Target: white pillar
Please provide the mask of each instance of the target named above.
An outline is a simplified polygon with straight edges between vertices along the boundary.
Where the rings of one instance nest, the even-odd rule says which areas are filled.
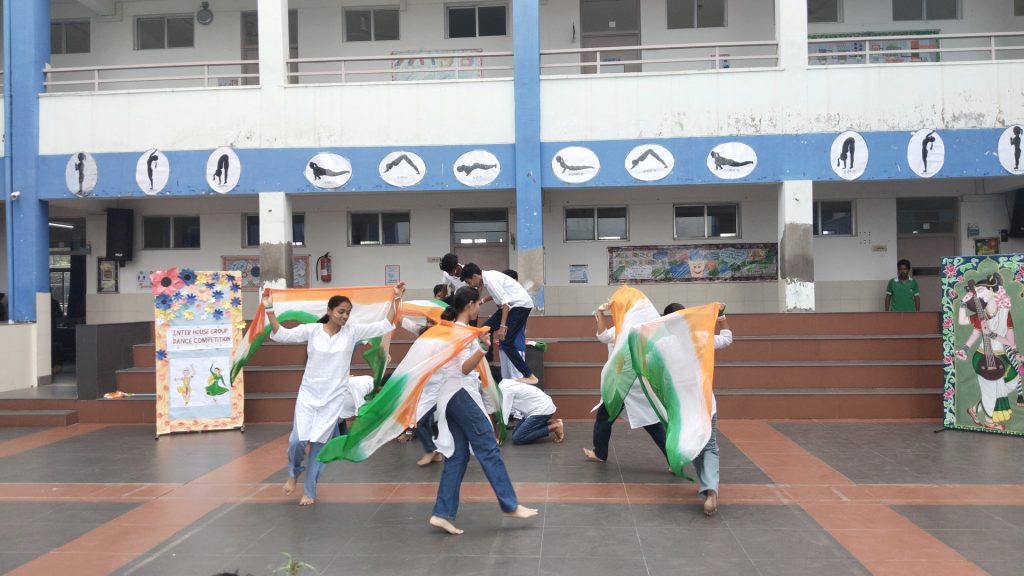
[[[259,194],[260,254],[261,281],[265,287],[278,288],[287,288],[293,286],[292,243],[293,239],[292,222],[292,213],[290,199],[285,192],[264,192]]]
[[[285,61],[289,55],[288,20],[288,0],[258,0],[259,67],[260,83],[262,87],[275,86],[282,86],[287,84],[286,72],[287,68]]]
[[[779,188],[778,211],[779,259],[779,286],[780,312],[809,312],[815,310],[813,231],[813,182],[808,180],[783,182]]]
[[[776,37],[779,43],[779,66],[788,70],[806,70],[808,59],[808,46],[807,37],[808,31],[807,20],[808,14],[806,0],[775,0],[776,30]]]

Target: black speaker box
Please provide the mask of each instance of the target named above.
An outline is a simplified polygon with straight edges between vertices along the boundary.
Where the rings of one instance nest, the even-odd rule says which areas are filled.
[[[1015,194],[1015,199],[1010,221],[1010,227],[1008,231],[1008,236],[1015,238],[1024,237],[1024,189],[1018,189]]]
[[[122,262],[131,261],[133,257],[134,229],[134,214],[132,209],[107,209],[107,215],[106,258]]]

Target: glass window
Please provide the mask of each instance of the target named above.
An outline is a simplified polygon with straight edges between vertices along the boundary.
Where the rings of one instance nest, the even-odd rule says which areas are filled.
[[[852,236],[854,231],[853,203],[848,201],[821,201],[813,204],[813,235],[846,236]]]
[[[580,24],[581,32],[586,34],[611,32],[618,33],[638,32],[640,29],[639,18],[639,7],[637,2],[628,2],[601,0],[581,0],[585,6],[582,10]]]
[[[668,0],[667,5],[668,11],[667,15],[668,29],[674,29],[720,27],[726,26],[726,11],[725,0]]]
[[[194,47],[194,20],[192,16],[186,17],[175,17],[167,19],[167,48]]]
[[[473,210],[452,210],[452,244],[501,245],[507,243],[508,233],[508,222],[507,211],[503,209],[477,209]]]
[[[395,9],[379,9],[373,11],[374,31],[374,40],[383,41],[400,39],[399,30],[399,10]]]
[[[707,207],[708,237],[734,237],[738,236],[738,224],[737,211],[738,207],[735,205],[713,205]]]
[[[594,240],[595,216],[593,208],[576,209],[566,209],[565,214],[565,224],[566,234],[565,239],[569,241],[590,240]]]
[[[244,235],[243,247],[260,247],[259,219],[259,215],[244,215]],[[298,246],[304,246],[304,214],[293,213],[292,220],[293,245]]]
[[[808,0],[808,23],[835,23],[840,21],[840,0]]]
[[[190,47],[194,47],[194,17],[190,15],[177,16],[143,17],[136,19],[136,45],[138,50]]]
[[[395,212],[391,213],[350,213],[351,245],[386,245],[411,244],[410,223],[410,216],[408,212]]]
[[[152,49],[161,49],[165,48],[165,19],[160,16],[155,18],[138,18],[136,22],[137,24],[137,49],[141,50]]]
[[[958,0],[926,0],[926,16],[928,20],[955,19],[959,18],[958,7]]]
[[[893,21],[909,21],[955,19],[959,19],[959,0],[893,0]]]
[[[90,42],[91,38],[89,21],[84,20],[82,21],[71,21],[62,23],[63,43],[63,54],[87,53],[90,52]]]
[[[466,38],[492,36],[507,36],[507,5],[491,5],[489,6],[456,6],[447,8],[447,28],[448,38]]]
[[[410,244],[410,221],[408,212],[400,213],[385,213],[381,214],[381,224],[383,232],[383,244],[387,245],[402,244]]]
[[[304,214],[293,214],[292,220],[293,220],[292,226],[293,238],[293,245],[298,246],[305,246],[305,229]]]
[[[143,248],[150,249],[154,249],[171,248],[171,218],[167,217],[143,217]]]
[[[954,232],[956,212],[956,199],[946,198],[906,198],[897,200],[897,229],[899,234],[950,234]]]
[[[599,208],[566,208],[565,213],[565,241],[618,240],[628,240],[628,213],[626,207],[601,207]]]
[[[357,9],[345,11],[345,26],[346,32],[345,39],[350,42],[379,40],[399,40],[399,9],[387,8],[389,9]]]
[[[599,208],[596,210],[597,216],[597,234],[598,240],[623,240],[628,239],[627,210],[624,206],[619,208]]]
[[[200,221],[199,217],[173,217],[174,239],[173,248],[200,248]]]
[[[507,32],[506,6],[503,5],[499,6],[482,6],[477,9],[479,28],[478,35],[482,37],[491,36],[505,36]]]
[[[63,33],[63,27],[62,23],[52,21],[50,26],[51,30],[50,37],[51,41],[50,52],[52,54],[64,54]]]
[[[351,245],[380,245],[379,214],[354,213],[350,215]]]
[[[450,7],[447,12],[448,28],[448,38],[471,38],[476,36],[476,11],[475,7]]]
[[[1024,0],[1014,0],[1014,16],[1024,16]]]
[[[675,238],[704,238],[706,233],[705,230],[705,206],[675,206]]]
[[[674,215],[675,239],[726,237],[739,237],[739,230],[738,205],[732,204],[724,204],[720,205],[683,205],[674,207]]]

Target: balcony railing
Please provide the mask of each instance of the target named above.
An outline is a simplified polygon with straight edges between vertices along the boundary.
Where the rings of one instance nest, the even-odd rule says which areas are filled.
[[[48,66],[44,68],[46,92],[78,92],[137,89],[236,86],[250,84],[259,85],[259,66],[256,60],[200,62],[70,67],[57,68]]]
[[[548,50],[541,50],[541,74],[557,75],[598,74],[644,72],[665,72],[723,70],[734,68],[755,68],[776,67],[778,63],[778,43],[774,41],[749,41],[745,42],[650,45]]]
[[[447,52],[415,52],[378,56],[331,57],[315,58],[297,58],[287,60],[290,80],[304,84],[350,83],[367,82],[436,81],[461,81],[508,78],[513,76],[513,52],[487,52],[466,50]]]
[[[854,35],[823,38],[812,38],[808,40],[809,66],[839,65],[991,61],[1024,59],[1024,32],[997,32],[993,33],[983,33],[888,35]]]

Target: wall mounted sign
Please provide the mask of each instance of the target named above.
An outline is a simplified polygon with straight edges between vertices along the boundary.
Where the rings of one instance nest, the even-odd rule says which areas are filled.
[[[842,133],[836,137],[831,146],[830,162],[833,170],[840,178],[850,181],[855,180],[865,173],[869,157],[869,151],[865,140],[858,132],[848,131]]]
[[[95,160],[91,154],[84,152],[79,152],[69,158],[66,168],[65,174],[66,184],[69,191],[76,196],[81,197],[87,197],[94,189],[98,179],[98,168]]]
[[[156,149],[151,149],[141,155],[136,166],[136,181],[141,191],[147,195],[155,195],[160,193],[168,183],[170,170],[169,161],[163,153]]]
[[[453,171],[457,180],[464,185],[473,187],[489,185],[499,176],[501,170],[500,163],[495,155],[485,150],[474,150],[462,154],[453,165]]]
[[[907,161],[912,171],[919,176],[925,178],[930,178],[940,171],[944,163],[945,149],[943,140],[936,130],[929,129],[921,129],[914,133],[910,139],[907,150]]]
[[[242,291],[249,292],[259,290],[262,285],[260,263],[260,257],[256,255],[245,255],[241,256],[221,256],[222,268],[229,271],[240,273],[239,283]],[[309,288],[310,255],[293,255],[293,288]]]
[[[674,166],[674,157],[666,148],[657,144],[644,144],[634,148],[625,158],[625,169],[635,179],[648,182],[661,180],[671,172]]]
[[[220,147],[213,152],[208,159],[206,170],[207,181],[213,191],[222,194],[227,194],[235,188],[239,181],[242,167],[239,159],[232,147]]]
[[[587,182],[597,175],[600,169],[600,162],[596,154],[588,148],[575,146],[571,146],[561,149],[553,158],[551,164],[552,170],[556,177],[563,182],[576,184]]]
[[[778,245],[774,243],[757,244],[677,245],[608,247],[608,282],[612,285],[624,282],[633,283],[672,283],[695,282],[750,281],[778,281]]]
[[[730,180],[744,178],[753,172],[757,165],[757,154],[749,145],[739,142],[728,142],[717,145],[710,153],[706,162],[709,171],[718,178]]]
[[[345,157],[331,153],[321,152],[312,157],[307,163],[304,170],[305,177],[313,186],[323,189],[336,189],[345,185],[351,177],[352,171],[351,162]]]
[[[426,172],[425,162],[416,153],[405,151],[395,151],[386,155],[379,164],[379,174],[386,183],[398,187],[407,187],[415,185],[422,180]]]
[[[1005,130],[999,140],[997,149],[999,160],[1004,169],[1015,175],[1024,175],[1024,165],[1021,161],[1022,133],[1024,135],[1024,126],[1020,125],[1013,125]]]

